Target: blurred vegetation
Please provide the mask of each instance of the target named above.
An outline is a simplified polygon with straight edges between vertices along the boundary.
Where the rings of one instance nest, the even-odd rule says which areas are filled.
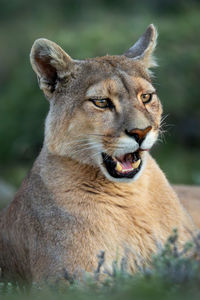
[[[199,157],[200,139],[200,94],[199,89],[200,67],[200,1],[174,0],[139,0],[93,0],[59,0],[55,1],[51,0],[36,1],[16,0],[9,1],[0,0],[0,35],[1,39],[0,58],[0,177],[17,187],[40,150],[42,145],[43,137],[44,120],[48,110],[48,104],[38,87],[36,77],[31,68],[29,61],[29,53],[34,40],[40,37],[44,37],[54,41],[62,47],[74,58],[81,59],[107,54],[120,54],[129,48],[144,31],[149,24],[153,23],[157,26],[159,33],[159,39],[156,53],[160,67],[154,70],[155,75],[154,82],[164,107],[164,115],[168,115],[163,129],[168,131],[162,141],[155,146],[153,154],[171,181],[175,183],[187,183],[200,184],[200,161]]]
[[[71,286],[67,285],[66,278],[57,282],[57,284],[49,284],[35,283],[27,290],[24,285],[20,287],[16,284],[0,282],[0,299],[4,300],[41,299],[59,300],[63,299],[75,299],[86,300],[99,299],[118,300],[122,299],[153,300],[188,300],[192,299],[195,300],[199,299],[200,287],[200,235],[193,237],[191,242],[186,243],[182,250],[178,246],[178,237],[177,232],[175,229],[173,233],[169,238],[164,247],[158,246],[158,253],[152,257],[152,264],[148,267],[144,267],[141,262],[136,264],[138,268],[138,272],[134,275],[129,273],[127,269],[127,259],[125,256],[119,263],[116,259],[113,263],[112,271],[106,272],[107,275],[103,278],[99,276],[104,264],[104,253],[102,252],[98,257],[99,259],[97,268],[94,274],[84,273],[82,281],[75,280],[71,280]]]

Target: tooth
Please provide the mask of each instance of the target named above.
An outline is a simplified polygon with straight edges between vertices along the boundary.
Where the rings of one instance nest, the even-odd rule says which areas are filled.
[[[117,161],[116,170],[119,172],[121,172],[123,168],[122,168],[121,164]]]
[[[133,163],[132,162],[132,167],[135,169],[139,167],[141,160],[140,158],[139,160]]]

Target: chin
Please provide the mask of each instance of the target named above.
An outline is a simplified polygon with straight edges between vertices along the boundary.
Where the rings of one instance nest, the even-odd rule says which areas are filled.
[[[109,181],[118,182],[130,183],[135,181],[139,178],[143,171],[145,167],[146,163],[146,151],[138,150],[136,151],[131,153],[127,153],[119,157],[110,156],[106,153],[102,151],[101,155],[98,160],[98,164],[101,170],[104,175]]]

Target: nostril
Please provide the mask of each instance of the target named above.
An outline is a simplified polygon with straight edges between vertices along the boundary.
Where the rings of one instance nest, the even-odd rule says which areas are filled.
[[[125,130],[125,132],[128,136],[133,137],[134,137],[134,138],[138,144],[141,144],[145,138],[145,137],[147,134],[152,128],[152,126],[149,126],[143,129],[135,128],[131,130],[127,131],[129,130]]]
[[[139,134],[136,133],[131,131],[125,130],[125,132],[128,136],[132,137],[137,141],[135,142],[140,143],[142,139],[141,138],[139,135]]]
[[[134,134],[133,132],[132,137],[134,137],[137,143],[141,142],[139,141],[141,140],[139,135],[135,133]]]

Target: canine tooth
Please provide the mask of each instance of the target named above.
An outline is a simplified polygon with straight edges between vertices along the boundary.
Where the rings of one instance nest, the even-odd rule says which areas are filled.
[[[121,172],[123,168],[122,168],[121,164],[117,161],[116,170],[119,172]]]
[[[140,158],[139,160],[133,163],[132,162],[132,167],[135,169],[139,167],[141,160]]]

